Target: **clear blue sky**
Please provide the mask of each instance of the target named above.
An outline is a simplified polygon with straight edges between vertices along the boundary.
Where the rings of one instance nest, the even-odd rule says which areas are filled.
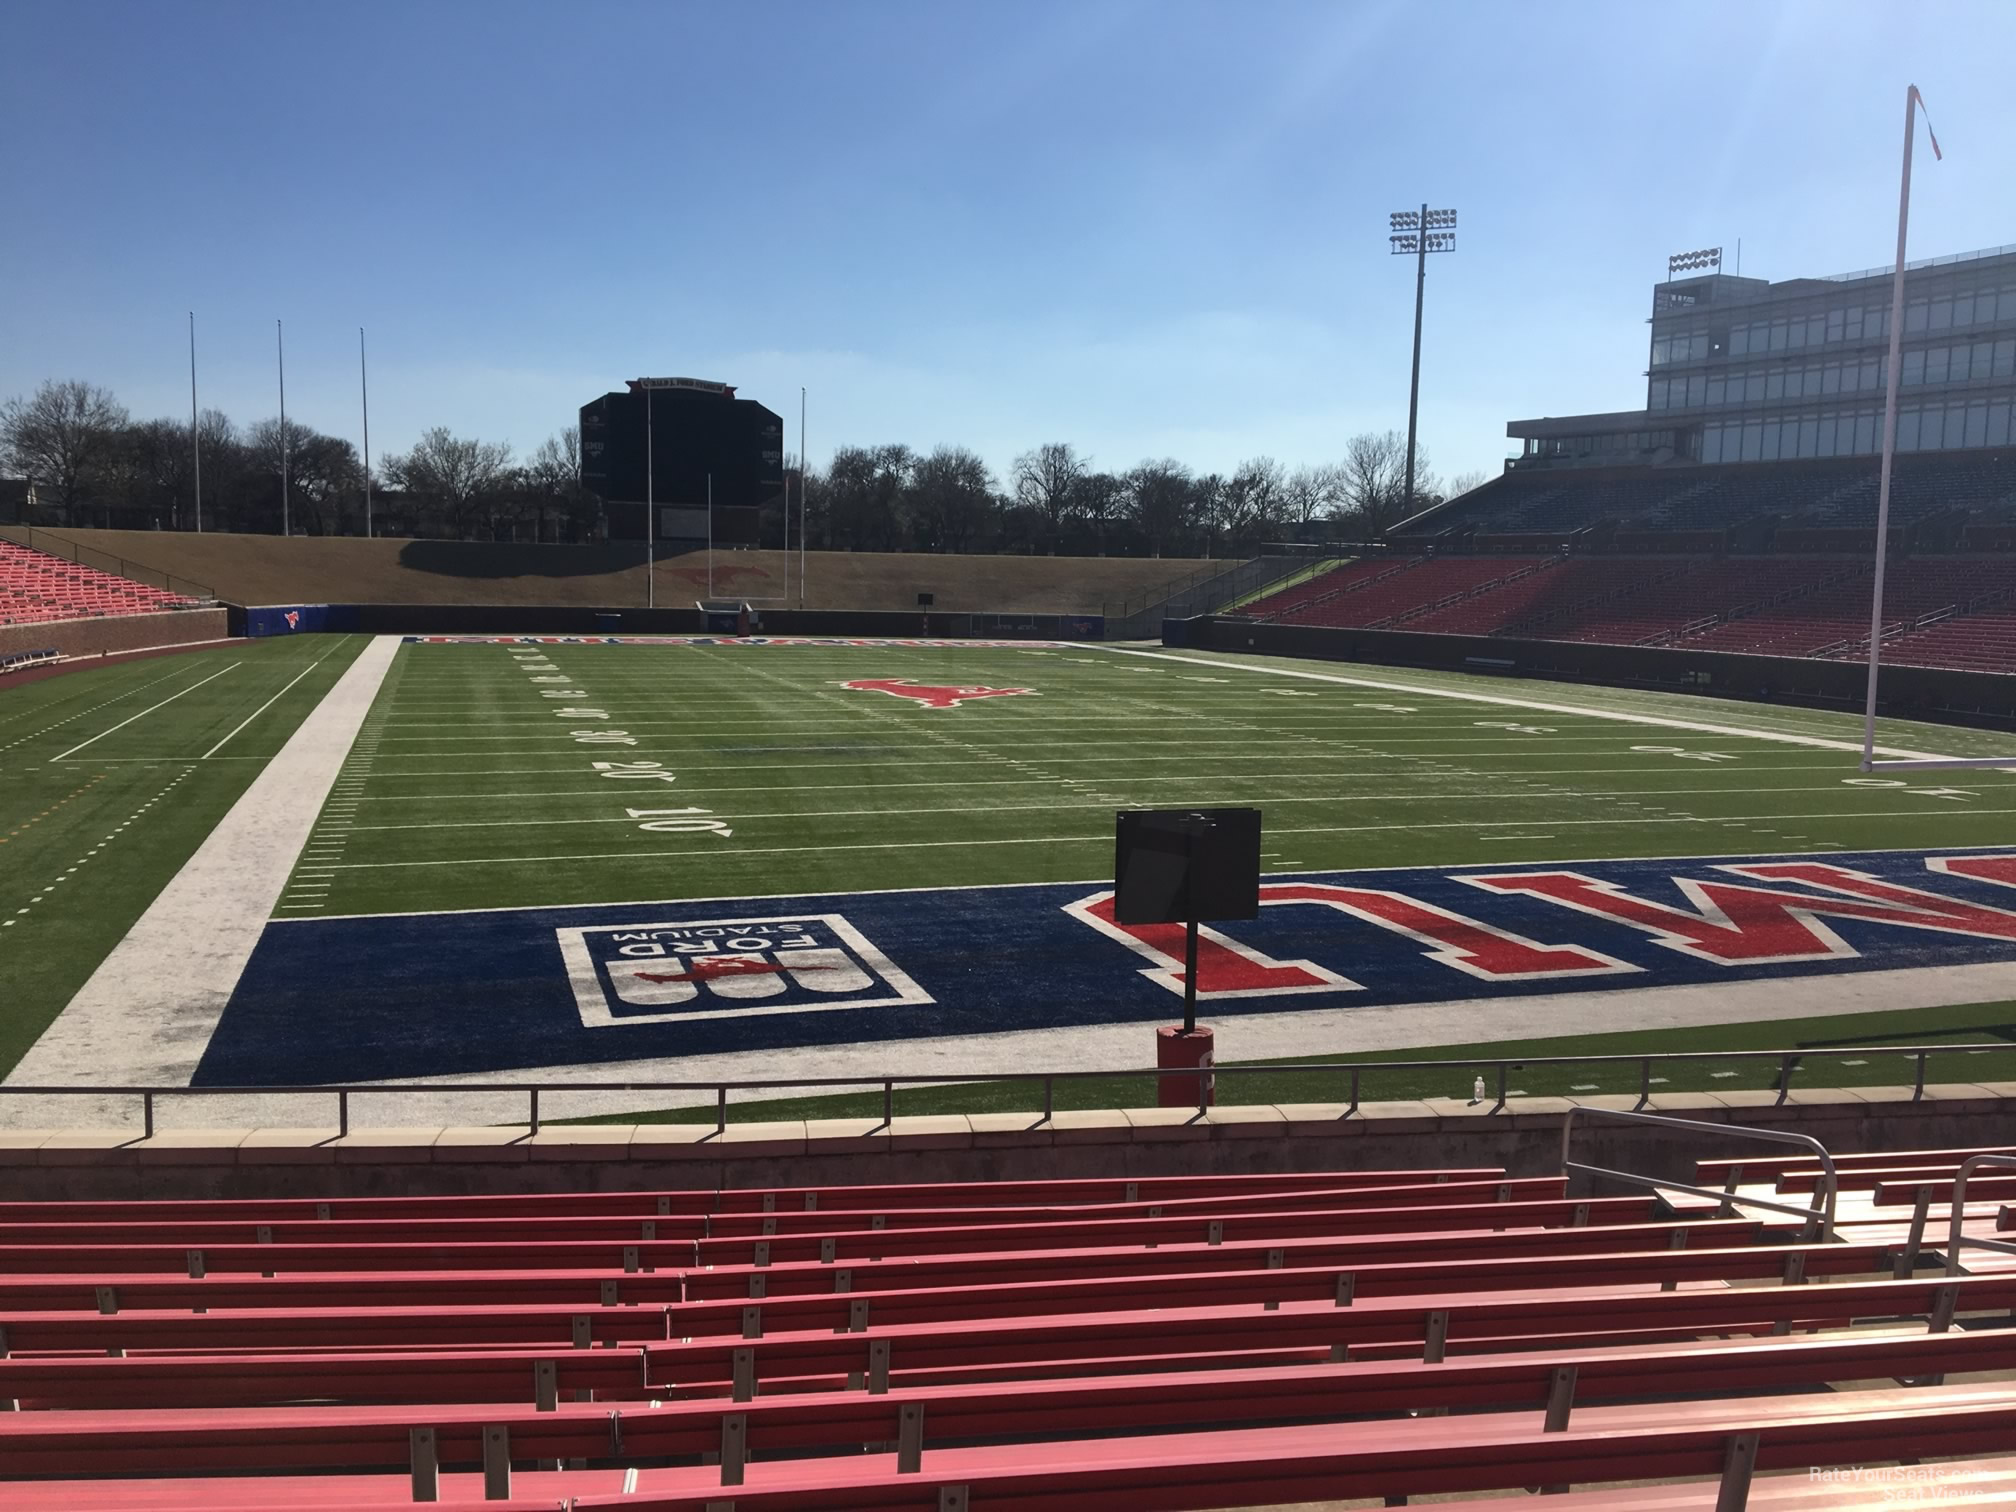
[[[967,443],[998,469],[1030,444],[1069,439],[1109,468],[1164,454],[1219,470],[1263,451],[1290,463],[1330,459],[1354,431],[1405,426],[1412,265],[1387,255],[1387,211],[1429,201],[1461,209],[1458,252],[1431,260],[1421,432],[1443,474],[1499,465],[1507,418],[1641,405],[1648,292],[1671,252],[1743,240],[1743,272],[1778,279],[1889,262],[1904,85],[1921,85],[1948,160],[1920,153],[1913,256],[2016,242],[2016,109],[2009,88],[2016,10],[2007,0],[1653,5],[1123,0],[975,3],[279,3],[12,3],[0,28],[9,84],[0,95],[0,398],[64,376],[107,384],[138,415],[187,415],[185,311],[196,311],[203,400],[246,422],[274,413],[273,318],[286,318],[289,416],[355,437],[357,326],[370,329],[374,453],[404,446],[435,423],[527,450],[572,420],[580,403],[643,372],[721,378],[786,414],[795,447],[799,385],[809,387],[813,462],[842,442]]]

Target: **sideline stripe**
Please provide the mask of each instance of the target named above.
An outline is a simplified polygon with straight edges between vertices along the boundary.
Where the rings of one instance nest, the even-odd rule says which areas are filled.
[[[237,668],[243,663],[233,663],[207,677],[180,690],[176,693],[154,705],[135,714],[51,759],[52,762],[64,760],[99,740],[123,728],[215,679]]]
[[[374,637],[342,675],[6,1078],[12,1085],[187,1085],[288,879],[289,864],[311,834],[320,810],[400,645],[397,637]]]
[[[300,672],[279,691],[265,702],[199,759],[207,760],[269,708],[325,660],[343,647],[353,636],[347,635]]]
[[[1103,647],[1109,654],[1138,657],[1245,672],[1302,679],[1423,697],[1436,697],[1571,716],[1581,716],[1649,726],[1807,746],[1860,754],[1860,743],[1806,735],[1561,704],[1278,667],[1219,661],[1162,652]],[[1950,760],[1939,754],[1878,745],[1875,752],[1885,756],[1916,760]],[[2016,771],[2016,757],[2012,757],[2008,770]]]

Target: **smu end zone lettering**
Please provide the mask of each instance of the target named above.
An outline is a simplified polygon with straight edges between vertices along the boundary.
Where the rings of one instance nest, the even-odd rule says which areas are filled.
[[[1822,920],[1845,920],[2001,943],[2016,943],[2016,913],[1904,884],[1832,862],[1795,860],[1713,865],[1705,869],[1734,878],[1667,875],[1682,904],[1641,897],[1623,883],[1579,871],[1557,870],[1454,876],[1451,880],[1501,896],[1523,896],[1628,929],[1652,945],[1725,968],[1861,959],[1864,952]],[[1513,983],[1647,973],[1648,968],[1583,945],[1550,944],[1404,893],[1317,881],[1262,883],[1262,910],[1304,905],[1326,908],[1426,946],[1420,958],[1484,982]],[[1313,959],[1279,959],[1226,931],[1236,926],[1199,929],[1198,998],[1224,1000],[1361,991],[1361,983]],[[1065,905],[1065,912],[1152,963],[1139,975],[1171,992],[1182,993],[1184,934],[1181,925],[1121,925],[1113,919],[1112,893],[1099,892]],[[1924,865],[1932,872],[2016,889],[2016,855],[1926,857]],[[1793,890],[1758,883],[1794,883]]]
[[[1633,896],[1617,884],[1570,871],[1463,876],[1458,880],[1491,891],[1527,894],[1587,914],[1643,930],[1652,943],[1711,962],[1762,964],[1852,958],[1860,953],[1820,919],[1827,917],[2016,942],[2016,914],[1897,884],[1835,864],[1811,861],[1723,865],[1714,869],[1741,878],[1797,883],[1820,892],[1793,892],[1713,879],[1673,878],[1673,884],[1693,907],[1677,907]],[[2016,886],[2010,857],[1948,857],[1936,870]]]
[[[1583,947],[1545,945],[1482,921],[1391,891],[1300,881],[1261,884],[1260,899],[1263,909],[1302,905],[1335,910],[1426,946],[1426,958],[1485,981],[1512,981],[1634,973],[1642,968]],[[1359,983],[1308,960],[1280,961],[1236,942],[1218,929],[1199,929],[1198,994],[1201,1000],[1360,990]],[[1104,891],[1067,906],[1066,911],[1156,963],[1142,975],[1175,992],[1183,991],[1184,929],[1179,925],[1120,925],[1113,918],[1113,894]]]

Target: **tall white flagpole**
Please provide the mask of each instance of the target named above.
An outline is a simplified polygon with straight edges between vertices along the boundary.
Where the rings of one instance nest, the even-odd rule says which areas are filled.
[[[805,444],[806,387],[801,386],[800,504],[800,561],[799,606],[802,611],[805,607],[806,591],[806,546],[809,533],[809,521],[807,515],[807,495],[805,485],[806,469],[808,465]]]
[[[1915,117],[1924,110],[1922,98],[1915,83],[1907,89],[1896,256],[1889,326],[1885,405],[1879,476],[1879,497],[1876,526],[1876,553],[1868,653],[1864,741],[1861,766],[1864,771],[1873,770],[1880,648],[1883,629],[1883,607],[1888,544],[1888,525],[1899,394],[1904,307],[1906,253]],[[1927,127],[1936,158],[1943,158],[1927,116]]]
[[[195,529],[198,534],[202,532],[201,497],[200,439],[197,395],[196,356],[193,310],[189,314],[189,336],[192,422],[191,433],[195,507]]]
[[[281,475],[283,514],[283,536],[291,536],[291,520],[289,504],[289,447],[285,406],[284,379],[284,332],[282,321],[276,317],[276,349],[278,361],[281,455]]]
[[[654,464],[652,415],[652,389],[647,386],[645,390],[647,403],[647,466],[646,470],[647,512],[647,608],[655,608],[655,519]]]
[[[368,418],[368,374],[366,366],[365,330],[361,325],[359,329],[360,347],[360,392],[362,411],[363,470],[364,488],[364,498],[367,540],[374,535],[373,526]]]
[[[711,600],[714,595],[714,562],[712,477],[711,472],[707,475],[707,492],[706,496],[707,524],[708,577],[708,595]]]

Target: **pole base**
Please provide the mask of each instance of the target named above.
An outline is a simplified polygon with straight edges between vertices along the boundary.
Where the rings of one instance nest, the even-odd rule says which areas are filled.
[[[1158,1106],[1198,1108],[1215,1105],[1215,1075],[1210,1071],[1214,1064],[1215,1036],[1212,1026],[1198,1025],[1190,1031],[1178,1026],[1161,1027],[1156,1030],[1157,1067],[1167,1074],[1158,1077]]]

